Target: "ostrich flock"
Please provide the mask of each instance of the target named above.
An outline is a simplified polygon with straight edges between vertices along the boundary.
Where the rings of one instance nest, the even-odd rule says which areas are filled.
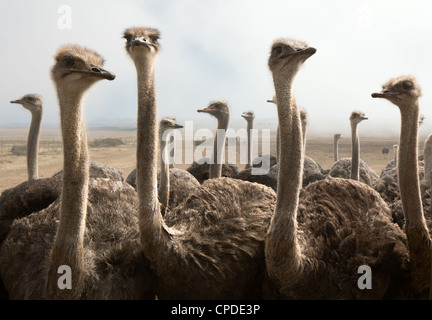
[[[62,45],[56,53],[51,75],[57,91],[63,144],[63,170],[50,178],[39,178],[37,161],[39,132],[42,115],[42,98],[34,93],[10,102],[20,104],[32,113],[27,150],[28,180],[3,192],[0,198],[0,295],[3,299],[428,299],[431,278],[431,242],[429,213],[430,207],[430,171],[432,167],[432,137],[426,140],[423,158],[418,156],[419,100],[421,88],[412,76],[398,76],[387,81],[372,97],[386,99],[398,107],[401,115],[401,134],[394,161],[379,175],[360,159],[360,143],[357,127],[367,116],[356,109],[351,115],[352,158],[338,159],[337,145],[341,134],[334,135],[334,165],[326,171],[312,159],[305,156],[307,112],[297,106],[292,85],[299,68],[318,51],[304,42],[281,38],[272,43],[268,60],[275,91],[271,101],[278,109],[277,155],[270,156],[270,171],[260,174],[251,174],[257,162],[250,157],[250,135],[248,141],[248,165],[240,173],[234,165],[222,164],[223,145],[214,145],[211,165],[194,163],[187,171],[172,167],[165,161],[168,151],[163,136],[166,131],[183,127],[172,117],[158,118],[154,63],[159,51],[159,30],[147,27],[135,27],[124,30],[125,49],[135,66],[137,74],[137,133],[136,168],[125,180],[120,171],[100,163],[90,162],[83,108],[85,92],[99,80],[114,80],[116,75],[102,68],[104,61],[98,53],[78,45]],[[207,113],[217,118],[219,135],[228,130],[230,113],[226,100],[216,100],[197,112]],[[367,289],[359,285],[362,265],[370,268],[370,285]],[[241,115],[247,122],[248,133],[253,128],[254,112],[249,110]]]

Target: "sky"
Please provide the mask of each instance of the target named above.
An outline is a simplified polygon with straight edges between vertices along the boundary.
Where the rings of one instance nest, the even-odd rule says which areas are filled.
[[[12,127],[27,127],[30,122],[30,112],[8,102],[29,93],[40,93],[44,98],[44,111],[42,129],[59,127],[59,111],[55,89],[49,74],[57,48],[66,43],[75,43],[97,51],[105,58],[105,68],[117,75],[115,81],[100,81],[90,89],[86,97],[85,114],[88,126],[135,126],[137,108],[135,67],[126,53],[122,36],[124,29],[133,26],[145,26],[157,28],[161,34],[161,50],[156,63],[156,82],[159,111],[159,116],[175,116],[180,123],[191,120],[200,125],[216,126],[216,122],[207,114],[199,114],[195,110],[205,107],[213,100],[224,99],[228,101],[231,112],[231,126],[236,127],[247,126],[241,115],[246,110],[254,110],[256,124],[275,128],[277,123],[276,106],[265,101],[274,95],[274,87],[267,63],[271,44],[277,38],[292,38],[304,41],[317,49],[317,53],[305,62],[294,81],[294,93],[298,104],[307,110],[309,118],[308,136],[333,136],[334,132],[350,136],[349,117],[353,110],[363,111],[369,119],[359,126],[359,134],[368,137],[398,135],[400,128],[400,114],[396,106],[385,100],[371,98],[371,92],[381,91],[381,85],[390,78],[402,75],[413,75],[424,91],[419,106],[425,120],[419,131],[422,136],[432,133],[432,75],[429,61],[432,56],[432,2],[423,0],[331,1],[249,0],[124,0],[120,1],[44,0],[1,0],[0,5],[0,34],[2,43],[0,65],[0,130]]]

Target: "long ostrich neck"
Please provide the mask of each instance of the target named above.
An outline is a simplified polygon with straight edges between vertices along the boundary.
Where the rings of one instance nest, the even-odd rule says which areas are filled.
[[[175,143],[176,143],[174,135],[170,135],[170,143],[172,147],[171,151],[170,152],[170,158],[172,158],[172,160],[173,161],[169,162],[169,168],[174,168],[175,149]]]
[[[334,162],[337,162],[338,160],[338,139],[335,135],[334,140]]]
[[[302,135],[302,128],[299,111],[296,106],[294,97],[292,91],[292,78],[283,77],[276,77],[274,74],[274,80],[276,92],[279,121],[280,135],[280,159],[278,159],[279,167],[277,193],[277,199],[275,213],[271,222],[268,239],[269,244],[266,249],[269,255],[275,258],[280,257],[280,253],[283,252],[284,261],[280,263],[286,263],[286,267],[293,270],[289,273],[296,277],[296,272],[300,266],[300,261],[301,251],[297,241],[297,220],[296,222],[299,194],[302,184],[303,163],[304,159]]]
[[[281,163],[279,162],[280,160],[280,134],[279,125],[277,126],[276,135],[276,149],[277,163]]]
[[[224,116],[218,119],[218,123],[217,130],[215,135],[213,153],[213,163],[210,164],[209,169],[209,179],[216,178],[220,178],[222,171],[222,159],[224,152],[226,132],[229,124],[229,118]]]
[[[169,173],[170,175],[170,167],[168,159],[169,154],[167,148],[166,149],[167,143],[163,138],[164,131],[160,130],[159,138],[160,144],[160,169],[158,193],[160,203],[165,214],[168,207],[169,202],[170,180]],[[171,135],[169,138],[173,137]]]
[[[153,62],[148,60],[134,62],[137,70],[138,92],[138,109],[137,132],[137,174],[136,178],[139,203],[138,213],[141,243],[144,253],[150,257],[154,248],[160,246],[160,241],[164,241],[165,230],[158,200],[157,173],[158,149],[158,120],[156,96],[154,73]]]
[[[83,251],[84,235],[86,220],[89,173],[89,165],[87,143],[87,135],[84,122],[82,106],[83,94],[74,94],[58,90],[59,99],[64,158],[63,179],[63,187],[61,195],[60,212],[60,220],[51,253],[50,266],[47,281],[47,298],[64,298],[79,297],[83,282],[83,264],[84,260]],[[59,290],[57,282],[59,276],[57,272],[60,265],[66,265],[70,267],[72,272],[72,290]]]
[[[418,288],[424,288],[429,285],[430,277],[430,251],[431,241],[423,212],[422,201],[420,191],[418,172],[418,118],[419,108],[418,102],[409,108],[401,108],[401,132],[398,156],[398,173],[400,193],[405,219],[405,229],[407,236],[411,260],[413,266],[412,271],[414,283]]]
[[[248,168],[252,168],[252,145],[251,132],[253,129],[253,119],[248,119],[247,122],[247,160],[246,169]]]
[[[351,130],[352,146],[352,150],[351,171],[351,179],[355,180],[359,180],[359,151],[360,147],[358,135],[357,130],[357,123],[351,123]]]
[[[398,163],[398,147],[394,148],[394,166],[397,167]]]
[[[431,181],[432,161],[432,134],[430,135],[429,135],[425,142],[424,147],[424,172],[425,176],[424,178],[429,184]]]
[[[303,148],[303,152],[305,152],[306,146],[306,135],[307,125],[306,121],[302,121],[301,123],[302,127],[302,136]]]
[[[42,115],[42,108],[37,111],[33,111],[32,116],[31,123],[28,135],[27,146],[27,159],[28,179],[33,180],[38,179],[38,155],[39,137]]]

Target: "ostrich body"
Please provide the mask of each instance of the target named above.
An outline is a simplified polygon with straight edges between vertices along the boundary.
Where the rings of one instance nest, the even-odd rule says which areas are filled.
[[[381,92],[372,94],[372,98],[383,98],[388,100],[394,104],[399,108],[401,115],[401,124],[400,139],[398,157],[398,175],[400,194],[405,222],[405,231],[407,236],[411,262],[412,266],[412,275],[415,288],[419,291],[429,288],[430,280],[431,265],[430,256],[431,240],[423,211],[418,172],[419,172],[417,151],[418,141],[419,115],[419,102],[418,100],[421,95],[421,90],[414,77],[404,76],[391,79],[384,84]]]
[[[156,95],[154,75],[154,61],[159,50],[159,33],[156,29],[140,27],[125,30],[126,48],[137,69],[138,103],[137,191],[139,200],[138,212],[142,251],[150,261],[152,268],[157,272],[157,296],[161,299],[241,299],[261,297],[261,286],[265,276],[264,257],[264,239],[275,201],[275,193],[269,188],[260,185],[227,178],[209,179],[185,201],[162,217],[159,202],[157,198],[157,149],[158,129]]]
[[[62,176],[62,192],[59,198],[48,208],[15,221],[12,225],[11,230],[1,249],[0,260],[0,273],[11,299],[137,299],[154,297],[152,277],[148,264],[140,249],[136,210],[138,203],[135,191],[126,183],[109,179],[89,179],[89,168],[87,140],[83,114],[83,98],[86,91],[96,82],[102,79],[113,80],[115,76],[102,68],[103,59],[95,52],[76,45],[66,45],[59,49],[55,57],[56,62],[51,71],[52,78],[56,86],[60,108],[61,128],[64,147],[64,166]],[[69,266],[71,271],[71,288],[61,290],[58,283],[60,266]]]
[[[283,298],[310,299],[342,299],[391,297],[407,288],[397,280],[409,278],[407,265],[408,256],[404,234],[392,221],[388,207],[375,191],[366,185],[353,180],[333,178],[312,183],[301,191],[303,156],[303,148],[300,115],[295,103],[292,88],[293,79],[302,63],[317,51],[302,42],[282,39],[274,42],[269,60],[269,67],[272,72],[276,92],[281,140],[280,161],[276,207],[266,239],[266,261],[269,277]],[[357,285],[356,269],[362,265],[373,266],[373,290],[360,290]]]
[[[38,155],[39,139],[40,129],[43,111],[42,100],[41,96],[34,94],[28,94],[20,99],[11,101],[11,103],[20,104],[25,108],[30,111],[32,115],[30,127],[28,135],[27,144],[27,163],[28,179],[33,180],[38,179]]]
[[[344,179],[350,178],[354,180],[358,180],[363,182],[370,186],[374,185],[379,179],[379,177],[364,161],[360,159],[360,145],[357,128],[358,124],[362,121],[367,119],[364,113],[359,111],[353,111],[350,116],[351,129],[352,149],[352,154],[351,159],[347,158],[344,158],[334,163],[329,173],[330,176],[335,177],[346,178]]]

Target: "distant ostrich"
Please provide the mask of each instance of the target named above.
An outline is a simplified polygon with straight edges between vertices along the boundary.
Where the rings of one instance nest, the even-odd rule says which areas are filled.
[[[277,125],[276,136],[276,156],[271,155],[275,160],[275,162],[272,166],[277,163],[278,157],[279,157],[280,147],[280,140],[279,129],[279,125]],[[272,103],[276,105],[276,98],[274,95],[273,98],[267,100],[268,103]]]
[[[344,158],[334,163],[330,171],[329,175],[333,177],[350,178],[354,180],[359,180],[371,186],[376,183],[379,179],[379,177],[364,161],[360,159],[360,144],[358,135],[357,131],[357,127],[360,122],[367,119],[364,113],[359,111],[353,111],[350,116],[351,129],[352,149],[352,155],[351,159],[347,158]]]
[[[183,126],[177,124],[174,117],[166,117],[161,119],[159,126],[160,156],[160,163],[158,190],[159,201],[162,207],[162,211],[165,213],[169,208],[173,208],[188,198],[195,189],[201,186],[197,179],[187,171],[176,168],[170,168],[168,160],[168,153],[166,140],[164,138],[164,133],[169,130],[183,128]]]
[[[323,168],[312,159],[310,157],[304,156],[303,159],[304,163],[303,164],[303,179],[302,186],[305,187],[311,183],[320,180],[325,179],[327,175],[324,171]],[[308,122],[308,116],[306,110],[303,108],[299,108],[300,119],[302,128],[302,134],[303,152],[305,152],[306,142],[306,134]],[[279,163],[275,165],[274,170],[277,172],[279,165]]]
[[[225,134],[228,127],[230,118],[229,109],[227,102],[223,100],[212,101],[206,108],[196,110],[201,113],[208,113],[215,117],[218,123],[216,135],[215,134],[212,159],[204,158],[197,162],[195,162],[186,170],[189,172],[201,183],[208,179],[216,178],[224,176],[225,177],[233,177],[239,173],[238,169],[236,165],[227,163],[222,163],[223,150],[222,145],[225,145]],[[218,140],[222,141],[224,143],[218,143]],[[222,137],[218,135],[218,130]]]
[[[303,148],[300,115],[294,99],[292,85],[293,79],[303,62],[317,51],[313,48],[308,47],[303,42],[281,39],[274,42],[269,59],[269,66],[273,76],[277,99],[281,139],[280,162],[276,209],[268,233],[265,250],[268,274],[270,279],[282,298],[309,299],[370,299],[391,298],[408,292],[409,278],[407,263],[408,257],[404,233],[392,222],[388,207],[375,191],[366,185],[354,180],[335,178],[318,181],[301,190],[303,158]],[[357,283],[358,277],[357,271],[360,265],[369,265],[373,270],[372,285],[375,290],[360,290]]]
[[[160,144],[160,167],[158,170],[158,181],[159,191],[158,195],[164,212],[169,208],[175,207],[177,205],[187,198],[196,187],[200,186],[200,182],[190,173],[188,171],[173,167],[164,161],[163,158],[168,159],[166,147],[166,140],[163,139],[164,132],[170,129],[181,128],[183,127],[175,123],[175,117],[166,117],[161,119],[160,124],[159,140]],[[132,186],[136,191],[136,168],[127,177],[126,182]],[[171,139],[174,135],[170,135],[170,143],[174,143]]]
[[[382,86],[383,90],[381,92],[372,94],[372,98],[383,98],[388,100],[400,108],[401,120],[400,139],[398,157],[398,175],[400,194],[405,222],[404,228],[407,236],[409,249],[413,282],[416,290],[426,292],[430,285],[431,263],[430,255],[431,245],[431,239],[424,215],[420,188],[418,159],[417,152],[418,143],[419,113],[419,102],[418,100],[421,95],[421,89],[414,78],[409,76],[403,76],[391,79]]]
[[[245,169],[252,168],[252,158],[251,160],[252,154],[252,143],[251,130],[253,130],[253,124],[255,117],[254,112],[252,111],[245,111],[241,116],[246,120],[247,124],[247,164],[245,165]]]
[[[140,251],[136,210],[138,203],[135,191],[126,183],[109,179],[89,179],[89,170],[87,138],[83,114],[83,98],[86,91],[97,81],[103,79],[113,80],[115,76],[102,68],[103,59],[95,52],[76,45],[66,45],[59,49],[55,57],[56,62],[51,71],[52,78],[56,86],[60,108],[61,127],[63,140],[64,164],[61,195],[49,208],[15,221],[7,238],[4,242],[0,254],[0,273],[11,299],[131,299],[154,298],[154,278],[147,261]],[[70,288],[62,288],[59,284],[61,274],[65,265],[72,271]]]
[[[430,185],[432,172],[432,134],[430,135],[429,135],[424,144],[424,151],[423,155],[424,159],[424,179],[426,183]]]
[[[385,154],[385,155],[389,153],[389,149],[387,147],[383,147],[381,152],[383,153],[381,154]]]
[[[11,103],[20,104],[25,108],[30,111],[32,115],[30,127],[28,135],[27,144],[27,165],[28,179],[33,180],[38,179],[38,160],[39,138],[43,109],[42,98],[40,95],[34,94],[27,94],[20,99],[11,101]]]
[[[252,111],[248,111],[250,112],[245,112],[241,115],[247,120],[248,140],[247,150],[248,158],[248,163],[243,171],[239,172],[234,178],[246,181],[259,183],[267,186],[271,188],[276,191],[277,187],[277,169],[271,169],[274,165],[269,164],[268,166],[265,166],[266,163],[261,162],[261,166],[259,168],[257,164],[252,165],[251,156],[252,152],[251,135],[250,131],[253,127],[253,120],[255,116]]]
[[[325,179],[326,175],[322,167],[312,159],[304,155],[303,174],[303,188],[312,182],[320,180]],[[307,112],[304,108],[299,108],[300,118],[301,123],[302,127],[303,147],[303,153],[306,149],[306,140],[307,142],[306,136],[307,128],[309,120]]]
[[[137,154],[137,190],[139,201],[138,211],[142,250],[157,275],[157,295],[159,299],[244,299],[261,297],[262,284],[265,279],[264,254],[264,240],[275,203],[275,193],[269,187],[228,178],[216,178],[208,180],[182,204],[169,211],[162,217],[157,194],[157,140],[158,130],[156,92],[154,74],[154,61],[159,51],[159,33],[156,29],[140,27],[125,30],[126,50],[134,62],[137,71],[138,99]],[[218,106],[210,104],[209,109],[225,108],[219,101]]]
[[[334,134],[334,162],[335,164],[338,160],[338,143],[339,139],[343,137],[342,134]]]

